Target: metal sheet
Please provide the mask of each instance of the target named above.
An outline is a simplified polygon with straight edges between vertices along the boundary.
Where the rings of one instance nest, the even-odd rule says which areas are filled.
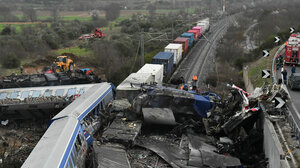
[[[190,143],[189,142],[189,147],[190,151],[188,165],[192,166],[201,167],[205,166],[216,167],[227,167],[240,166],[241,164],[239,159],[235,157],[222,155],[214,152],[214,151],[218,150],[213,146],[206,143],[204,142],[209,140],[208,138],[192,135],[188,135]]]
[[[95,144],[94,145],[95,159],[98,168],[131,168],[129,161],[127,157],[127,154],[124,147],[122,145],[114,144],[108,144],[99,146]]]
[[[118,118],[116,118],[105,132],[104,132],[102,137],[111,141],[126,142],[133,142],[139,133],[141,128],[142,122],[140,121],[123,121],[122,119]]]
[[[173,145],[168,142],[165,142],[149,138],[147,138],[143,137],[136,140],[136,145],[150,150],[154,152],[167,162],[171,166],[174,168],[191,168],[191,166],[187,166],[188,154],[187,152],[177,146]]]
[[[172,125],[176,125],[176,123],[174,115],[171,109],[165,108],[144,108],[142,109],[144,120],[147,123],[155,124]]]

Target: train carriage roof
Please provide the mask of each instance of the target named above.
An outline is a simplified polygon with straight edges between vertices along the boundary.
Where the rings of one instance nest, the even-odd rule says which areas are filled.
[[[52,121],[71,115],[78,119],[80,119],[85,116],[88,112],[96,106],[95,100],[99,100],[99,101],[112,90],[112,87],[110,83],[104,82],[103,83],[97,84],[87,90],[87,91],[68,106],[55,116],[52,119]]]
[[[42,137],[22,166],[22,168],[41,168],[45,167],[50,168],[55,168],[59,167],[60,162],[66,161],[68,155],[65,156],[65,160],[63,160],[64,156],[64,152],[65,153],[69,154],[76,139],[76,136],[79,130],[80,125],[77,119],[71,117],[67,117],[59,120],[54,121]]]

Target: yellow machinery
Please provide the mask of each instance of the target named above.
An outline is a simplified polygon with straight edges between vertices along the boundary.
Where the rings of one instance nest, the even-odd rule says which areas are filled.
[[[73,62],[73,60],[72,60],[66,56],[58,56],[55,61],[53,65],[53,71],[56,72],[72,71],[74,70],[75,64]]]

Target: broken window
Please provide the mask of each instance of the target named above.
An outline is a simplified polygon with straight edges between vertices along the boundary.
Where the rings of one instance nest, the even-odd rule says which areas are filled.
[[[0,99],[6,99],[7,95],[7,93],[1,93],[0,95]]]
[[[62,97],[64,93],[64,89],[58,89],[57,91],[56,89],[55,95],[57,96],[61,96]]]
[[[41,92],[40,90],[35,90],[37,91],[33,91],[32,97],[35,98],[40,96]]]
[[[29,91],[24,91],[26,92],[22,92],[21,97],[22,98],[28,98],[29,94]]]
[[[13,99],[18,97],[19,93],[20,92],[13,92],[12,94],[11,92],[10,98]]]
[[[85,91],[84,87],[83,89],[82,87],[79,92],[79,95],[82,95]]]
[[[72,88],[68,90],[67,96],[69,97],[75,95],[76,91],[76,89],[74,88]]]
[[[52,90],[46,90],[44,94],[45,97],[50,97],[52,93]]]

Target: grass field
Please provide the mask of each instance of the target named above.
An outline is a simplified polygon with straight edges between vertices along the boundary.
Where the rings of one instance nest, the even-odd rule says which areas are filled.
[[[249,70],[248,74],[249,78],[251,81],[254,87],[261,87],[265,82],[265,84],[269,84],[273,81],[269,78],[270,79],[263,79],[262,76],[262,70],[271,70],[273,57],[275,53],[279,47],[276,47],[270,51],[270,56],[266,58],[263,57],[259,59],[255,62],[251,63],[249,66]]]
[[[10,26],[15,28],[16,32],[16,33],[20,33],[21,31],[21,27],[24,26],[33,26],[37,24],[33,23],[35,24],[21,24],[23,23],[15,24],[11,24],[3,23],[1,24],[0,22],[0,33],[6,26]]]
[[[93,52],[84,48],[82,48],[82,49],[76,46],[74,47],[67,48],[56,50],[56,53],[59,55],[63,53],[71,53],[77,56],[83,57],[90,56],[92,53]]]

